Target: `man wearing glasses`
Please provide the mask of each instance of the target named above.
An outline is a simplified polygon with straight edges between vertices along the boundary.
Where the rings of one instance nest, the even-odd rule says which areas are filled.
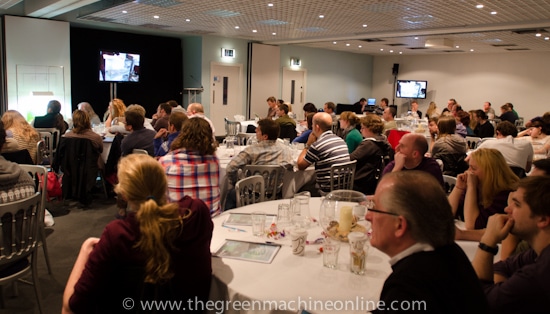
[[[377,187],[374,197],[374,208],[367,211],[366,219],[372,223],[372,232],[371,245],[388,255],[393,272],[385,281],[376,313],[408,309],[414,311],[426,311],[432,313],[484,313],[488,311],[487,301],[474,271],[466,255],[454,241],[455,226],[450,206],[444,191],[438,182],[429,174],[420,171],[393,172],[383,177]]]

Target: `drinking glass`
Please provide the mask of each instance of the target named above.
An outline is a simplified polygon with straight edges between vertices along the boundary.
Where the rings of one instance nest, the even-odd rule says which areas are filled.
[[[254,212],[251,214],[252,226],[252,232],[254,236],[259,237],[263,237],[265,230],[266,215],[265,212]]]
[[[326,238],[324,243],[323,244],[322,249],[323,247],[323,266],[332,269],[336,269],[338,264],[338,258],[340,247],[340,241],[335,240],[330,238]]]

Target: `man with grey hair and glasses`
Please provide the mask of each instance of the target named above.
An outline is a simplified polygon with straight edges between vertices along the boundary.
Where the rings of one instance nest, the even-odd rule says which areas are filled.
[[[372,223],[372,232],[371,245],[388,255],[393,272],[385,281],[378,306],[374,313],[403,310],[407,306],[409,310],[436,313],[486,313],[488,306],[479,282],[467,256],[454,241],[455,227],[451,209],[444,190],[434,177],[424,171],[412,171],[387,173],[377,186],[374,198],[374,208],[368,210],[366,219]]]

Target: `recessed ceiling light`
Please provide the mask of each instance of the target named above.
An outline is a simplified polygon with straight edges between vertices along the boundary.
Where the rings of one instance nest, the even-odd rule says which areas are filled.
[[[457,45],[454,47],[458,49],[458,48],[461,46]]]
[[[273,7],[274,6],[273,3],[268,3],[267,6],[269,7]]]
[[[320,19],[324,18],[324,15],[320,14],[322,15],[319,15],[319,18],[322,18]]]
[[[235,26],[235,29],[239,29],[240,27],[239,26]]]
[[[481,4],[479,4],[475,6],[477,7],[475,8],[481,9],[485,6]]]
[[[192,21],[189,19],[184,20],[187,22],[188,22]]]
[[[159,17],[160,16],[157,15],[153,16],[155,19],[159,19]]]
[[[362,27],[366,28],[368,25],[367,24],[363,24]]]
[[[540,33],[536,33],[535,37],[536,35],[536,37],[540,37],[543,35]]]
[[[420,38],[418,37],[414,37],[415,40],[418,40]]]
[[[388,51],[391,53],[393,53],[393,50]]]
[[[401,50],[399,53],[400,54],[402,54]]]
[[[470,52],[474,52],[474,49],[470,49]]]
[[[274,33],[273,31],[272,35],[276,35],[275,31]]]
[[[128,12],[125,10],[123,10],[122,13],[125,14]]]
[[[493,11],[489,14],[494,15],[498,14],[497,13],[496,11]]]
[[[345,45],[349,47],[351,45],[348,43]]]
[[[253,33],[257,33],[257,30],[253,29],[255,30],[252,30]]]
[[[381,47],[380,51],[384,51],[383,47],[382,49]]]
[[[547,40],[550,40],[550,37],[546,37],[543,39]]]
[[[335,41],[333,41],[333,44],[337,44],[337,42]]]
[[[362,45],[359,45],[358,48],[362,48]]]

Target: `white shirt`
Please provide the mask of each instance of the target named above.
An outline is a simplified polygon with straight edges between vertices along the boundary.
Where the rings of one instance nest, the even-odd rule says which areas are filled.
[[[504,138],[494,139],[489,139],[485,140],[480,144],[478,148],[491,148],[496,149],[500,151],[504,157],[508,165],[525,169],[527,171],[526,167],[527,163],[533,160],[534,153],[533,148],[529,141],[516,139],[510,135]]]
[[[425,251],[433,251],[434,249],[432,246],[426,243],[415,243],[415,244],[397,254],[391,258],[390,258],[389,262],[392,266],[402,259],[411,255],[418,252]]]

